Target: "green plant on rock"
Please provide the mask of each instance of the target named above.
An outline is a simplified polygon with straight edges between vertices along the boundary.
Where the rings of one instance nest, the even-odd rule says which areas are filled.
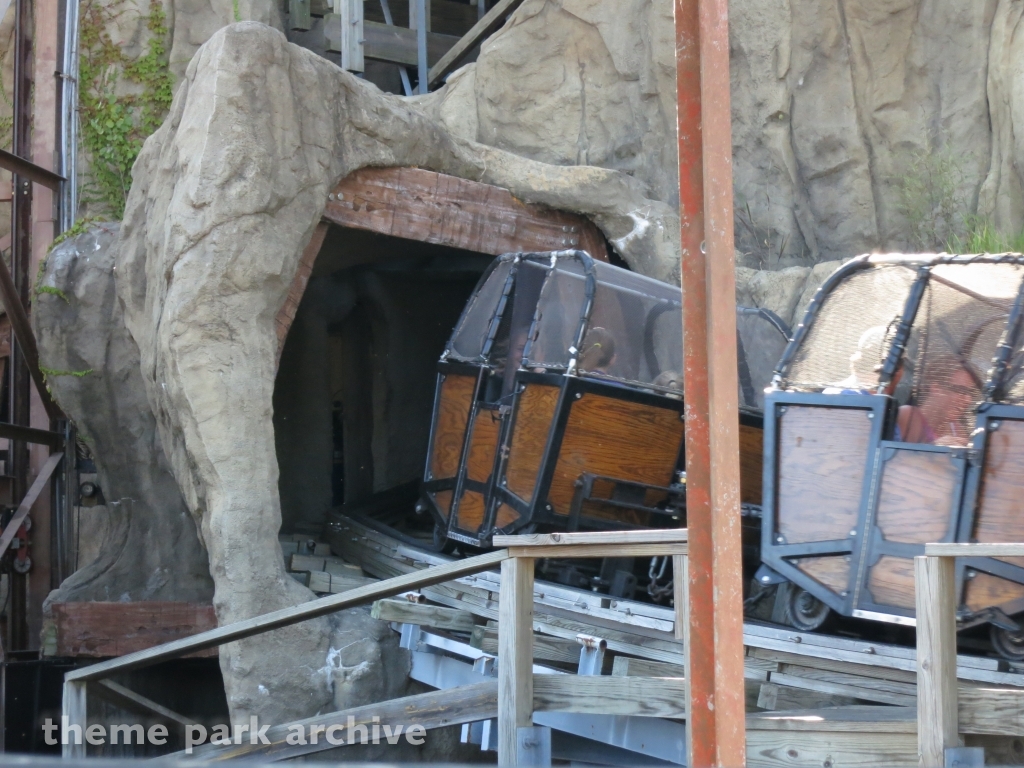
[[[93,216],[80,218],[69,228],[55,237],[48,250],[48,253],[65,241],[76,237],[84,233],[94,224],[106,220],[102,217]],[[42,275],[46,263],[45,259],[40,263],[38,279]]]
[[[77,378],[82,378],[94,372],[94,369],[89,369],[77,371],[71,370],[67,370],[51,369],[40,365],[40,370],[43,375],[45,380],[52,377],[62,377],[69,376]]]
[[[964,237],[969,227],[969,204],[964,189],[965,175],[962,158],[947,144],[945,148],[935,151],[919,151],[912,154],[903,174],[895,179],[898,196],[898,207],[907,224],[909,238],[913,245],[927,251],[942,250],[953,237]]]
[[[946,243],[946,248],[950,253],[975,254],[983,253],[994,254],[1010,252],[1019,253],[1024,253],[1024,231],[1013,237],[1009,237],[998,231],[989,219],[977,216],[968,216],[967,221],[967,227],[964,236],[955,235]]]
[[[134,11],[127,0],[104,3],[99,0],[85,0],[81,6],[79,80],[79,105],[82,142],[90,157],[90,179],[84,190],[83,199],[108,209],[111,216],[121,219],[131,182],[131,170],[145,139],[158,128],[169,108],[172,97],[172,80],[167,61],[167,42],[169,35],[165,13],[158,0],[150,0],[144,19],[149,34],[144,53],[136,58],[131,57],[113,41],[109,30],[124,16]]]

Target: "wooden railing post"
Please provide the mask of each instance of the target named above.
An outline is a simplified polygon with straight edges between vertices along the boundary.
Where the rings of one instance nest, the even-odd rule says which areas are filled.
[[[937,768],[945,765],[945,749],[959,747],[957,690],[955,561],[953,557],[919,556],[915,558],[917,634],[917,705],[919,765],[923,768]]]
[[[67,758],[86,758],[86,748],[85,735],[87,727],[87,681],[65,681],[63,691],[63,716],[60,724],[59,735],[62,745],[62,757]]]
[[[498,710],[498,765],[518,765],[518,729],[532,727],[533,701],[533,607],[534,559],[530,557],[511,557],[501,562],[500,600],[498,630],[498,669],[499,687]]]

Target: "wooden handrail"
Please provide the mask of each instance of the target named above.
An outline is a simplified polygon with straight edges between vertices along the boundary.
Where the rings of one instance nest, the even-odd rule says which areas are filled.
[[[926,767],[956,763],[950,751],[963,748],[959,730],[959,698],[956,649],[957,643],[957,586],[955,557],[976,557],[980,558],[1024,556],[1024,543],[931,543],[925,545],[925,555],[914,558],[917,629],[917,696],[918,748],[920,765]]]
[[[497,685],[500,695],[497,703],[499,762],[515,761],[517,730],[530,723],[535,705],[533,685],[533,567],[535,558],[553,556],[579,558],[635,555],[672,556],[676,580],[682,585],[686,578],[687,530],[669,530],[536,535],[495,537],[495,545],[509,544],[509,548],[436,566],[248,619],[67,673],[64,688],[64,713],[69,723],[86,725],[87,683],[195,652],[406,592],[467,576],[501,565],[501,585],[499,593],[499,678]],[[541,685],[541,706],[560,706],[558,702],[572,691],[621,695],[633,683],[621,680],[575,681],[544,681]],[[642,714],[676,717],[687,710],[684,679],[666,679],[655,684],[660,696],[658,705],[643,709]],[[676,630],[681,636],[685,630],[685,603],[681,585],[676,594]],[[64,745],[65,757],[85,757],[84,743]]]
[[[93,665],[69,672],[65,676],[65,682],[84,682],[135,669],[276,629],[352,607],[362,605],[420,587],[429,586],[486,570],[509,558],[506,550],[494,552],[425,569],[276,611],[221,627]]]
[[[1024,556],[1024,543],[931,543],[925,545],[925,556],[932,557],[1005,557]]]
[[[498,653],[499,700],[498,705],[498,765],[509,765],[527,761],[529,757],[520,753],[520,737],[532,728],[535,697],[533,663],[533,611],[534,559],[549,557],[582,558],[644,556],[672,556],[675,585],[675,625],[677,637],[683,641],[687,655],[691,649],[687,633],[686,595],[688,530],[683,529],[618,532],[557,533],[493,537],[495,545],[508,547],[509,558],[502,562],[499,594]],[[656,710],[661,716],[670,711],[675,717],[688,708],[686,680],[679,678],[658,683],[659,689],[669,708]],[[571,685],[580,694],[585,686],[590,686],[592,694],[598,687],[608,692],[621,683],[578,681],[565,682],[543,680],[541,702],[562,698]],[[679,704],[673,704],[673,689]]]

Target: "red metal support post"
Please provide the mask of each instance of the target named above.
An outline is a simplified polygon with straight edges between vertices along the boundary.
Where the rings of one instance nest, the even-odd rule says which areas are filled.
[[[687,522],[690,533],[689,590],[690,644],[688,652],[690,766],[744,766],[746,762],[742,631],[742,587],[739,494],[738,397],[736,358],[735,290],[731,150],[731,126],[727,0],[675,0],[681,236],[681,280],[683,288],[684,388],[686,403]]]

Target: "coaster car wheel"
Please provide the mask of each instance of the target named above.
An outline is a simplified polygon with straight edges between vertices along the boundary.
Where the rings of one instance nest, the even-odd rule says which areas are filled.
[[[811,632],[815,631],[822,627],[831,614],[830,608],[823,602],[809,592],[795,585],[790,585],[789,593],[785,606],[785,620],[792,626],[800,631]]]
[[[1000,656],[1009,661],[1018,662],[1024,661],[1024,630],[1011,630],[992,624],[990,628],[990,640],[993,647]]]

